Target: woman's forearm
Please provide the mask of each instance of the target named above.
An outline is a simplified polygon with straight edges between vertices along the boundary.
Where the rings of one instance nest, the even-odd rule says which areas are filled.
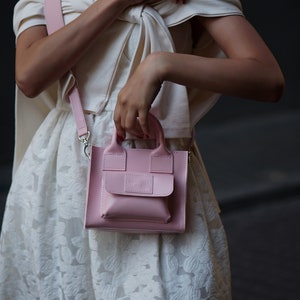
[[[157,53],[147,59],[152,60],[151,65],[155,62],[160,69],[160,80],[173,82],[190,87],[192,87],[232,96],[270,102],[279,100],[282,95],[284,87],[284,80],[281,72],[279,68],[276,64],[270,64],[249,58],[208,58],[191,55],[168,53]]]
[[[25,94],[31,97],[35,96],[60,77],[72,67],[82,56],[93,43],[100,34],[117,18],[128,5],[129,1],[112,0],[114,1],[97,1],[72,22],[48,37],[45,26],[41,26],[30,28],[21,34],[17,42],[16,57],[16,80],[18,85]]]

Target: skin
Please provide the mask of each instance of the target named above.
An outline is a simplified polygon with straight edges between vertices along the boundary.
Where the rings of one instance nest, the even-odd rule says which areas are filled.
[[[178,53],[157,52],[149,55],[137,68],[119,94],[114,114],[114,119],[118,134],[121,138],[125,138],[127,132],[139,136],[149,136],[148,120],[147,116],[152,104],[164,81],[170,81],[183,85],[211,91],[226,95],[268,102],[276,102],[281,98],[285,85],[285,80],[279,65],[271,52],[263,40],[251,24],[243,16],[225,16],[227,17],[199,18],[193,20],[193,27],[200,30],[206,29],[225,53],[228,58],[210,58]],[[112,0],[108,1],[98,0],[85,11],[75,20],[48,37],[45,26],[38,26],[32,27],[23,32],[18,38],[16,46],[16,81],[18,86],[27,97],[35,97],[74,66],[96,39],[127,7],[152,2],[137,0]],[[180,6],[186,1],[176,1]],[[60,51],[56,51],[59,47]]]

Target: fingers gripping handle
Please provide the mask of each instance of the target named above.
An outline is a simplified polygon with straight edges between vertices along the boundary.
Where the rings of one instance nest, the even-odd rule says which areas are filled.
[[[149,150],[151,151],[149,165],[149,171],[158,173],[162,172],[173,173],[173,155],[168,149],[165,144],[164,134],[160,123],[156,117],[149,112],[148,118],[150,127],[154,135],[157,142],[157,147]],[[113,134],[111,143],[104,151],[104,159],[103,166],[105,170],[127,170],[127,157],[129,154],[130,149],[125,149],[118,141],[116,129]],[[141,155],[142,151],[136,151],[134,155]]]

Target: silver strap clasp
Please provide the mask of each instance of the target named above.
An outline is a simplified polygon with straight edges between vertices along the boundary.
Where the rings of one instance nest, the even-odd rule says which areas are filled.
[[[89,144],[90,135],[90,131],[87,131],[87,133],[81,136],[78,136],[79,141],[84,145],[84,149],[83,147],[84,153],[88,159],[91,159],[89,148],[90,148],[90,142]]]

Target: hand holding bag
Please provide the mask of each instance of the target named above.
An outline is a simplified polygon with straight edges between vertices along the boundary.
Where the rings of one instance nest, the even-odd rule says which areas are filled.
[[[153,115],[149,113],[150,126],[153,130],[157,145],[155,149],[127,149],[118,143],[115,130],[110,144],[106,147],[91,146],[91,153],[88,152],[90,134],[87,127],[77,87],[75,85],[68,95],[71,105],[77,128],[79,139],[84,145],[84,152],[90,159],[87,188],[85,219],[84,223],[86,228],[97,228],[101,230],[142,233],[184,232],[186,220],[186,191],[187,181],[188,151],[171,151],[166,147],[163,130],[159,122]],[[45,15],[49,35],[64,25],[62,16],[60,0],[45,0]]]

